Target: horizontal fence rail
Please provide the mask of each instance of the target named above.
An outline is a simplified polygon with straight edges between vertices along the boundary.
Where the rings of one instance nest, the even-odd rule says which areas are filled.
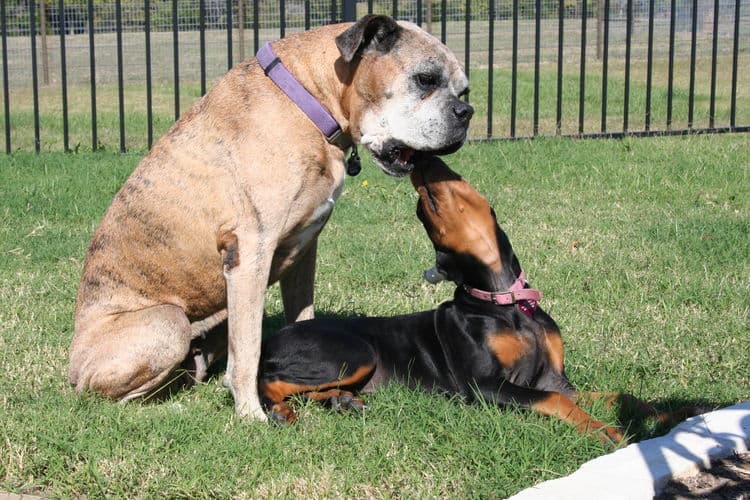
[[[476,109],[469,136],[474,140],[527,138],[541,136],[604,137],[750,132],[750,0],[350,0],[1,0],[0,13],[3,136],[4,150],[66,150],[110,148],[121,151],[146,149],[231,66],[254,54],[265,41],[370,13],[387,14],[419,25],[441,40],[463,61],[471,82],[471,103]]]

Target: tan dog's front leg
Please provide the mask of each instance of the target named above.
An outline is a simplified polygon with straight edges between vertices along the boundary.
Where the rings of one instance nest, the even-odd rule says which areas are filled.
[[[280,285],[285,316],[286,324],[314,318],[314,309],[313,304],[317,249],[317,237],[310,242],[304,254],[300,256],[294,266],[286,272],[280,281]]]
[[[235,411],[240,416],[263,420],[268,420],[259,401],[257,387],[257,377],[260,355],[262,328],[262,318],[266,285],[270,271],[271,259],[263,250],[263,246],[258,241],[257,236],[249,232],[241,233],[237,231],[223,235],[220,244],[227,294],[228,328],[228,352],[227,373],[224,379],[224,385],[228,387],[235,401]]]

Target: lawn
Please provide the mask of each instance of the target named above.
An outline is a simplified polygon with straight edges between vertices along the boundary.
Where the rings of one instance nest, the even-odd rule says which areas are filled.
[[[98,152],[32,154],[19,152],[0,159],[0,490],[56,496],[119,497],[504,497],[537,482],[570,473],[583,463],[611,449],[559,422],[520,409],[473,406],[393,385],[369,397],[365,415],[336,414],[309,403],[298,404],[300,421],[285,428],[238,419],[219,376],[161,402],[117,404],[90,396],[77,397],[66,382],[67,360],[76,290],[89,238],[112,197],[142,155]],[[588,141],[564,139],[470,144],[448,158],[449,164],[490,199],[534,287],[544,291],[543,307],[558,321],[564,335],[568,377],[583,390],[624,391],[671,406],[695,402],[723,406],[750,398],[748,317],[750,296],[750,135],[727,135]],[[451,284],[432,286],[421,281],[421,271],[434,263],[434,253],[414,213],[416,197],[408,181],[388,178],[367,160],[361,175],[350,179],[320,242],[316,298],[318,313],[389,315],[431,308],[453,295]],[[268,290],[265,333],[279,327],[282,311],[278,286]],[[655,434],[648,422],[635,422],[627,428],[634,441]],[[618,412],[594,405],[589,411],[606,422],[618,423]]]

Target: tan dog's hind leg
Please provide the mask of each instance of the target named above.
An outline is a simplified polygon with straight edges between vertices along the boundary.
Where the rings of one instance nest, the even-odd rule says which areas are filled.
[[[88,390],[109,398],[125,401],[156,392],[169,382],[169,377],[183,361],[188,353],[191,337],[191,327],[182,309],[172,305],[161,305],[140,310],[116,314],[80,327],[75,336],[70,352],[70,381],[79,393]]]
[[[289,269],[281,279],[280,284],[286,324],[314,318],[314,310],[313,306],[315,273],[316,269],[317,237],[308,245],[304,255],[300,256],[293,268]]]

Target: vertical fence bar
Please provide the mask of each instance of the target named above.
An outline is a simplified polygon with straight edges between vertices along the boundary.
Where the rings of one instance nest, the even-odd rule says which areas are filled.
[[[607,108],[608,86],[608,66],[609,44],[609,30],[610,18],[609,14],[610,6],[610,0],[604,0],[604,22],[603,45],[603,52],[602,56],[603,60],[602,73],[602,94],[601,117],[601,133],[606,132],[607,127],[606,123],[607,119]]]
[[[493,132],[493,104],[494,82],[494,29],[495,7],[495,0],[489,0],[489,30],[488,53],[488,88],[487,92],[488,96],[487,101],[487,139],[492,138]]]
[[[94,26],[94,11],[93,0],[87,0],[88,25],[89,35],[89,56],[90,78],[91,115],[92,131],[92,150],[98,150],[97,120],[96,79],[95,53]]]
[[[145,48],[146,68],[146,96],[147,118],[147,143],[149,150],[153,143],[153,110],[152,87],[152,71],[151,48],[151,28],[150,5],[150,0],[144,0],[144,7]],[[205,93],[204,62],[204,47],[201,47],[202,83],[201,89],[203,95]],[[201,4],[201,18],[203,7]],[[201,0],[202,5],[204,0]]]
[[[557,91],[556,114],[556,123],[555,127],[556,135],[560,135],[562,126],[562,110],[563,88],[563,60],[564,14],[564,0],[558,0],[558,41],[557,64]]]
[[[467,0],[465,10],[465,68],[464,68],[467,78],[470,78],[470,40],[471,18],[471,4],[470,0]],[[469,100],[469,96],[468,92],[465,96],[465,101],[468,102]]]
[[[422,15],[422,0],[416,0],[416,24],[421,27],[423,22]]]
[[[512,59],[511,63],[512,67],[511,76],[511,100],[510,123],[510,135],[512,138],[516,137],[516,120],[517,98],[517,75],[518,53],[518,38],[519,16],[519,0],[513,0],[512,9]]]
[[[172,0],[172,16],[173,38],[173,62],[174,94],[174,101],[175,121],[180,117],[180,106],[179,61],[179,25],[177,4],[177,0]]]
[[[356,0],[341,0],[341,20],[345,22],[353,22],[357,20],[357,4]]]
[[[667,106],[667,115],[666,126],[667,130],[671,130],[673,107],[673,92],[674,70],[675,31],[676,0],[670,0],[670,17],[669,40],[668,71]]]
[[[740,10],[741,0],[735,0],[734,33],[733,40],[732,69],[731,86],[730,109],[730,127],[734,128],[736,125],[736,109],[737,103],[736,99],[737,93],[738,65],[739,38],[740,18]]]
[[[239,60],[244,62],[245,58],[245,29],[246,23],[245,4],[245,0],[236,0],[238,8],[238,44]]]
[[[579,95],[579,105],[578,128],[579,134],[584,134],[585,95],[586,65],[587,21],[587,0],[582,1],[581,24],[581,34],[580,57]]]
[[[367,3],[367,13],[369,14],[373,14],[373,0],[368,0]]]
[[[304,27],[305,31],[309,30],[311,26],[311,15],[310,2],[309,0],[305,0],[304,3]]]
[[[39,0],[39,30],[41,46],[42,64],[42,82],[44,86],[49,85],[49,57],[46,28],[47,24],[46,17],[46,0]]]
[[[337,15],[337,4],[336,0],[332,0],[331,2],[330,9],[330,23],[332,24],[336,23]]]
[[[233,27],[232,4],[232,0],[227,0],[226,5],[226,20],[227,42],[227,58],[228,70],[232,68],[233,64],[233,32],[232,34]]]
[[[280,38],[284,38],[286,29],[286,4],[285,0],[279,0],[279,12],[280,20],[279,24],[280,26]]]
[[[441,41],[444,45],[446,43],[447,31],[447,0],[441,0]]]
[[[709,117],[709,128],[713,129],[715,124],[715,107],[716,89],[717,67],[717,57],[718,35],[720,8],[719,0],[714,0],[713,28],[712,37],[712,49],[711,72],[710,104]]]
[[[58,26],[60,37],[60,50],[61,72],[61,84],[63,131],[63,144],[65,153],[69,151],[69,132],[68,109],[67,78],[66,49],[65,41],[66,29],[64,10],[64,0],[59,0],[58,5]]]
[[[697,41],[697,26],[698,4],[698,0],[692,0],[692,7],[691,32],[690,75],[688,101],[688,120],[687,129],[693,129],[694,108],[695,86],[696,55]]]
[[[342,21],[347,22],[356,22],[357,18],[356,0],[342,0]]]
[[[541,23],[541,16],[542,0],[535,0],[535,26],[534,45],[535,49],[534,64],[534,84],[533,107],[533,136],[537,136],[539,131],[539,112],[540,98],[539,94],[540,78],[540,60]]]
[[[626,29],[625,52],[625,63],[623,113],[623,132],[627,132],[629,123],[630,84],[631,56],[632,25],[633,23],[633,0],[627,0],[626,5]]]
[[[253,0],[253,34],[254,54],[258,53],[259,47],[259,0]],[[305,2],[305,7],[309,12],[309,0]]]
[[[118,87],[118,107],[119,125],[120,153],[124,153],[125,151],[124,98],[123,60],[122,39],[122,21],[121,0],[115,0],[116,43],[117,71]]]
[[[653,46],[654,24],[654,20],[655,0],[649,0],[648,21],[647,54],[646,96],[645,99],[645,130],[649,132],[651,121],[651,108],[652,88],[653,66]]]
[[[33,102],[34,139],[35,150],[37,154],[40,152],[40,134],[39,111],[38,78],[37,58],[36,49],[36,17],[35,4],[36,0],[29,0],[28,4],[29,8],[29,29],[31,45],[32,82]]]
[[[399,12],[398,4],[398,0],[393,0],[392,3],[392,16],[394,19],[398,19],[398,10]]]
[[[4,116],[5,132],[5,148],[6,154],[10,154],[11,150],[10,110],[9,97],[9,81],[7,45],[6,3],[3,0],[0,4],[0,32],[2,40],[3,85]]]
[[[206,29],[205,16],[205,0],[199,0],[199,35],[200,69],[200,75],[201,95],[205,95],[206,91],[206,40],[205,33]]]

